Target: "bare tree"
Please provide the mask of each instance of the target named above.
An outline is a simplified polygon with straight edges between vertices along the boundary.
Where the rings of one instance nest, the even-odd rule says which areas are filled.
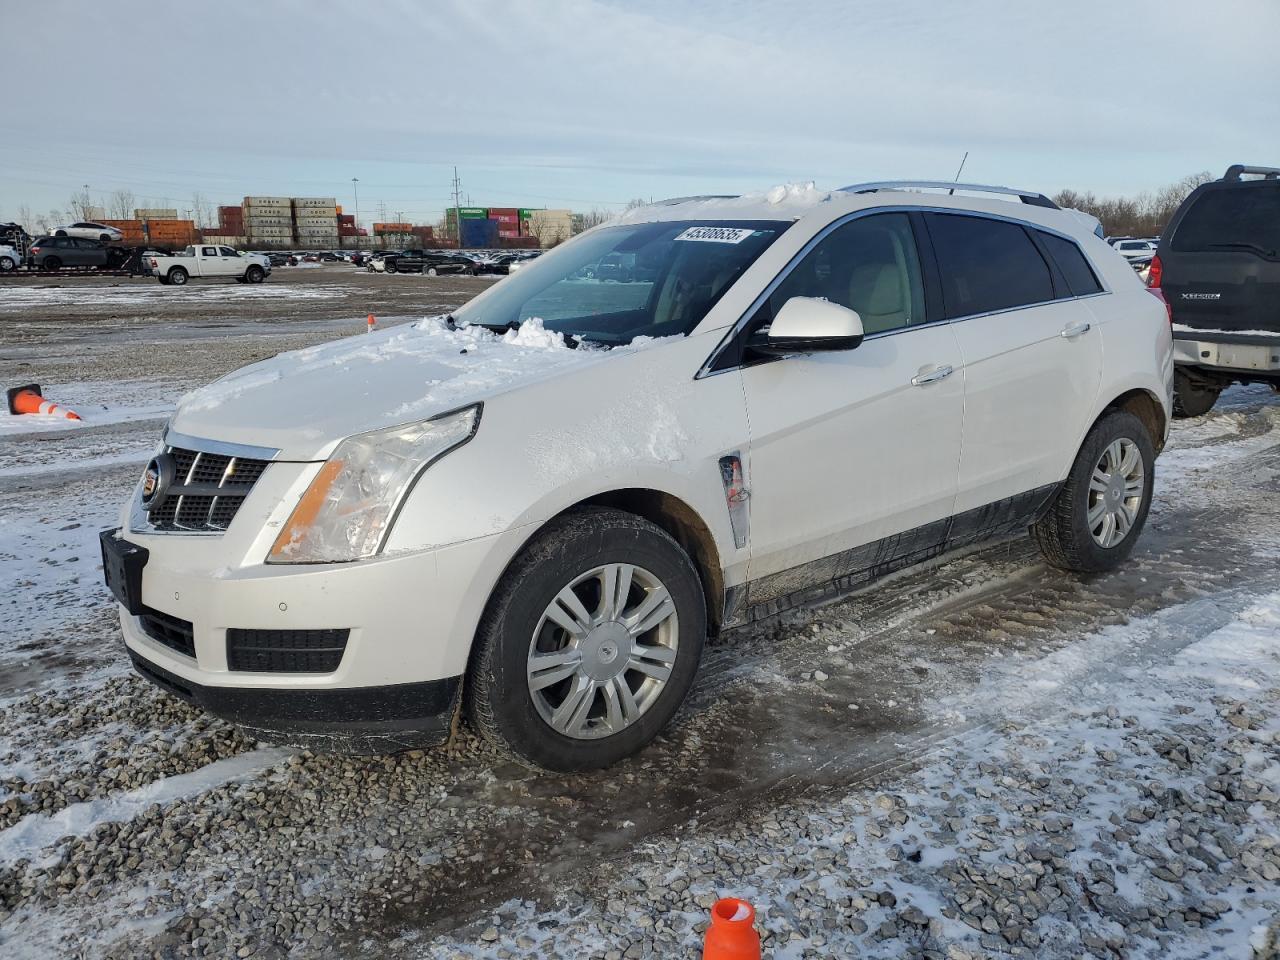
[[[70,219],[75,219],[66,211],[55,208],[42,217],[37,217],[35,223],[37,228],[36,233],[43,235],[50,233],[54,226],[67,223]]]
[[[612,219],[614,215],[608,211],[597,208],[593,208],[588,212],[580,215],[581,219],[581,231],[585,231],[605,223]]]
[[[199,191],[194,191],[192,195],[191,213],[197,227],[211,226],[213,222],[213,208],[209,200]]]
[[[1098,218],[1108,236],[1158,236],[1186,196],[1199,185],[1212,179],[1212,175],[1207,171],[1189,175],[1154,192],[1143,192],[1134,197],[1100,198],[1089,192],[1082,193],[1069,189],[1062,190],[1053,198],[1060,206],[1082,210]]]
[[[77,220],[88,220],[92,218],[94,204],[87,189],[82,189],[72,194],[68,203],[70,218]]]
[[[118,220],[127,220],[132,218],[135,205],[135,197],[131,190],[124,189],[117,189],[109,196],[106,209],[110,218]]]
[[[36,217],[28,204],[24,203],[18,207],[18,222],[28,231],[36,229],[37,218]]]

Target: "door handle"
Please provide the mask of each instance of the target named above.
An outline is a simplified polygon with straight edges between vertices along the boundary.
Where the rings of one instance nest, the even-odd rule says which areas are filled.
[[[911,385],[918,386],[943,380],[955,371],[951,365],[944,364],[942,365],[934,365],[932,369],[919,373],[911,379]]]
[[[1060,336],[1066,338],[1070,338],[1081,335],[1087,332],[1091,329],[1091,323],[1084,321],[1080,321],[1068,325],[1060,331]]]

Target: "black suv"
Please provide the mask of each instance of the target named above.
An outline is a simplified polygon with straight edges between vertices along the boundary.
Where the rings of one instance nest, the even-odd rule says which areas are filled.
[[[1265,382],[1280,392],[1280,169],[1233,165],[1220,180],[1201,185],[1181,204],[1163,233],[1147,282],[1159,289],[1169,306],[1175,349],[1175,416],[1197,416],[1210,411],[1222,389],[1233,383]]]
[[[63,267],[83,267],[116,268],[126,259],[129,251],[115,247],[109,247],[100,241],[80,238],[45,236],[34,241],[28,251],[28,262],[40,270],[55,271]]]

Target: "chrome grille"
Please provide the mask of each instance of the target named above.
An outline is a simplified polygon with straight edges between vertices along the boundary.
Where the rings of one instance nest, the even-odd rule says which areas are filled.
[[[147,521],[151,528],[161,531],[220,532],[226,529],[270,461],[170,446],[165,450],[173,459],[176,467],[174,484],[165,492],[164,498],[147,512]]]

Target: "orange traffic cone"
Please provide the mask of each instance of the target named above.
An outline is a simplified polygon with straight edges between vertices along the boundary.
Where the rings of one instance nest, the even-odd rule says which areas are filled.
[[[761,960],[761,949],[759,936],[754,929],[754,909],[748,902],[735,898],[725,898],[718,901],[711,910],[711,923],[706,933],[704,943],[703,960]]]
[[[369,314],[367,320],[367,332],[370,333],[374,332],[376,324],[376,320],[374,314]]]
[[[14,415],[29,414],[45,414],[59,416],[72,420],[81,420],[80,416],[73,411],[60,407],[52,402],[44,399],[39,384],[29,384],[23,386],[12,388],[7,391],[7,397],[9,412]]]

